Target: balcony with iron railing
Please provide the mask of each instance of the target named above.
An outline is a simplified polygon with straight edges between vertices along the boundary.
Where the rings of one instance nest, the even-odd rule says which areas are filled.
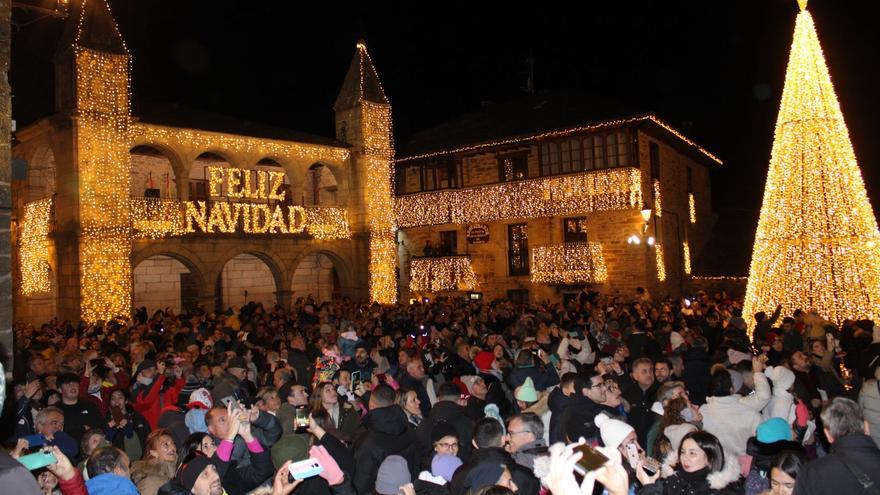
[[[415,257],[410,260],[410,290],[414,292],[424,292],[437,293],[441,292],[472,291],[477,290],[478,284],[472,265],[471,257],[467,255],[452,255],[454,256],[431,257]]]
[[[597,242],[579,242],[573,243],[554,244],[532,247],[532,260],[531,282],[552,285],[568,285],[602,283],[607,280],[607,271],[601,244]]]

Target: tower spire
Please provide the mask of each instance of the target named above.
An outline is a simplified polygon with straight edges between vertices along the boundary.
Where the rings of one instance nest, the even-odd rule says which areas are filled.
[[[744,309],[745,314],[771,310],[780,303],[787,315],[796,309],[815,310],[821,316],[839,324],[846,318],[877,318],[880,314],[880,234],[822,51],[811,14],[806,9],[806,0],[801,0],[801,10],[797,18],[760,215],[753,251]]]
[[[384,104],[389,103],[375,68],[370,57],[364,39],[359,39],[356,45],[356,50],[333,109],[338,111],[354,107],[362,101]]]

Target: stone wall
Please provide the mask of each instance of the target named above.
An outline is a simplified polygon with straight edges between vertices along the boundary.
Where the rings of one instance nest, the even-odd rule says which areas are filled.
[[[313,254],[302,258],[294,273],[291,288],[294,299],[302,296],[306,296],[310,295],[318,301],[327,301],[332,299],[334,289],[333,282],[333,263],[331,259],[324,255],[320,254]]]
[[[263,303],[265,307],[269,308],[273,307],[276,301],[276,285],[271,270],[262,260],[255,256],[248,254],[240,254],[228,262],[224,267],[222,272],[221,287],[224,307],[233,306],[240,307],[250,301]]]
[[[133,302],[135,307],[146,307],[151,314],[156,310],[170,307],[177,313],[181,313],[181,274],[191,273],[182,263],[168,256],[156,256],[142,262],[135,267],[133,273],[133,285],[134,289]]]

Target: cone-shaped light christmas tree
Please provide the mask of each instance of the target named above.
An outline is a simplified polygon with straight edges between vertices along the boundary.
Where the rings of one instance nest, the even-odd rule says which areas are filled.
[[[798,308],[817,311],[819,315],[838,324],[848,318],[874,318],[880,315],[880,235],[818,39],[812,17],[806,9],[806,0],[799,0],[801,11],[798,15],[778,118],[767,180],[753,252],[743,314],[748,320],[757,311],[770,312],[780,303],[786,315]]]

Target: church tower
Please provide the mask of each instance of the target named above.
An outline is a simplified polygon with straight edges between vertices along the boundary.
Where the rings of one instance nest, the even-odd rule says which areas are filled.
[[[394,199],[392,193],[394,152],[392,130],[391,108],[364,42],[360,40],[357,44],[355,54],[334,106],[336,117],[336,138],[351,145],[355,167],[356,185],[365,213],[364,223],[369,232],[369,281],[371,301],[383,304],[393,304],[397,299],[397,284],[396,277],[397,259],[396,228],[394,220]]]

